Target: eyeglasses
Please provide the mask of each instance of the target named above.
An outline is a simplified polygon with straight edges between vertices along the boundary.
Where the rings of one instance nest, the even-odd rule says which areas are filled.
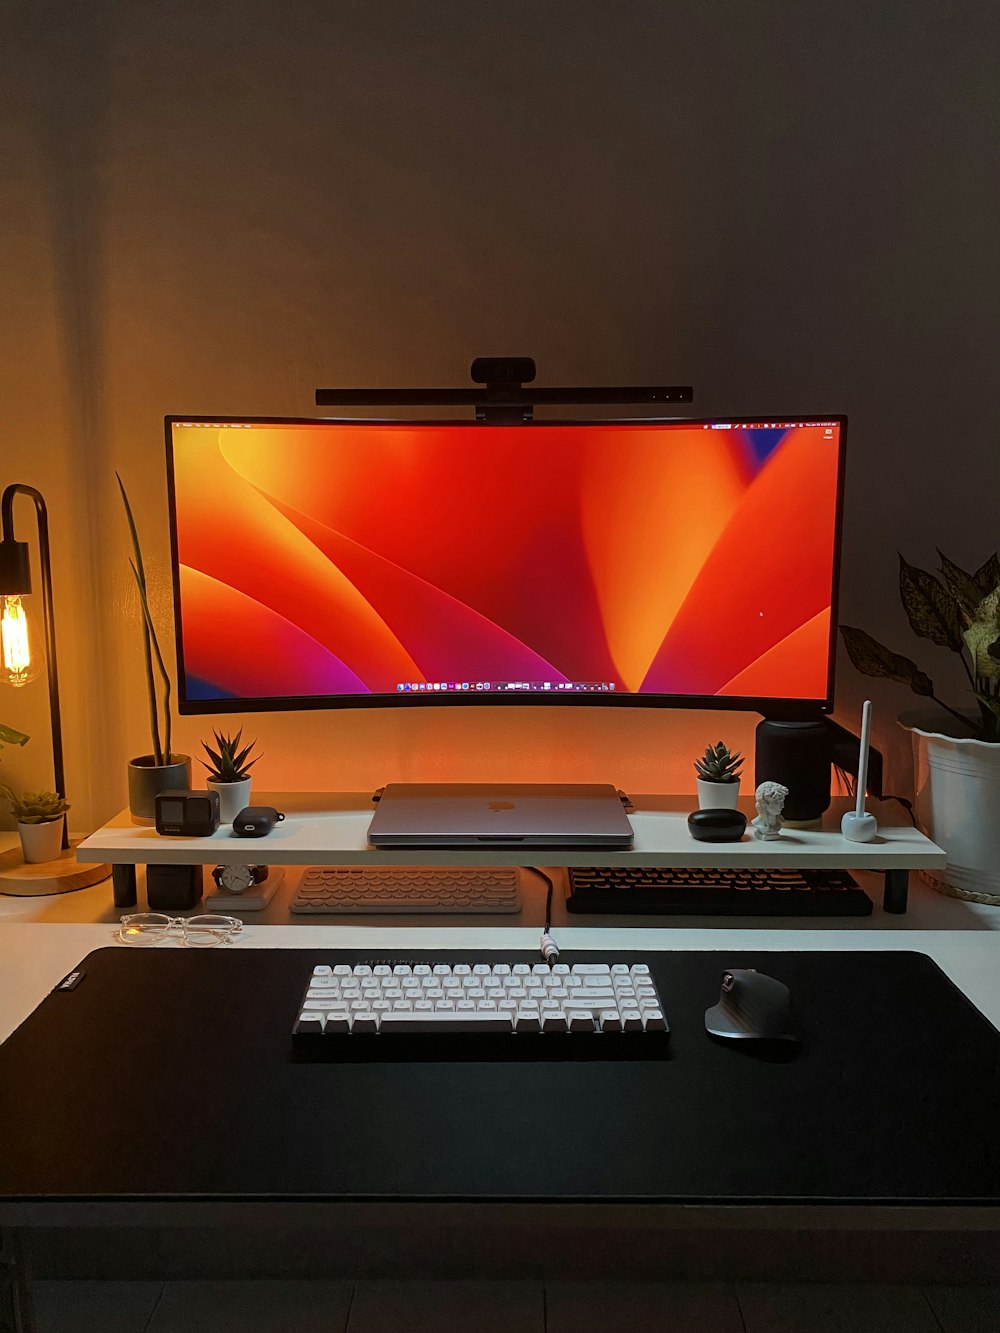
[[[125,944],[142,946],[155,945],[176,931],[180,931],[184,945],[202,947],[210,947],[224,944],[241,931],[243,923],[238,918],[222,915],[199,915],[188,917],[172,917],[159,913],[146,912],[122,915],[117,935],[119,940]]]

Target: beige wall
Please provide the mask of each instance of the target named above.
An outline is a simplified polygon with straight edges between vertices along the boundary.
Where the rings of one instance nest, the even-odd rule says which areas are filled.
[[[977,564],[997,545],[996,312],[995,8],[991,0],[842,7],[808,0],[513,0],[501,9],[472,0],[306,0],[292,4],[93,1],[9,6],[2,21],[0,157],[0,478],[41,485],[52,514],[70,791],[80,829],[124,803],[124,760],[148,747],[136,613],[113,474],[121,469],[138,512],[164,630],[170,617],[161,416],[169,412],[310,414],[317,384],[461,384],[473,354],[534,354],[542,382],[693,382],[699,412],[844,410],[852,416],[842,613],[913,652],[894,588],[895,548],[925,564],[938,543],[958,560]],[[575,712],[482,709],[262,715],[248,720],[266,752],[259,779],[275,787],[370,787],[396,777],[608,778],[634,790],[691,790],[690,756],[711,739],[751,746],[754,717],[603,709]],[[0,716],[34,733],[30,748],[4,757],[0,776],[47,784],[44,688],[0,694]],[[893,780],[908,780],[892,719],[910,696],[876,687],[876,738],[894,752]],[[849,721],[866,691],[842,659],[838,697]],[[177,735],[192,750],[210,720],[185,719]],[[940,649],[919,655],[957,685]]]

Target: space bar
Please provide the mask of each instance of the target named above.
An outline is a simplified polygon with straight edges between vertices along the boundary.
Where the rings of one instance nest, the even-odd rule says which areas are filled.
[[[391,1015],[383,1015],[379,1025],[379,1033],[426,1032],[440,1033],[471,1032],[512,1032],[512,1020],[509,1016],[490,1013],[468,1013],[456,1014],[445,1012],[439,1013],[406,1013]]]

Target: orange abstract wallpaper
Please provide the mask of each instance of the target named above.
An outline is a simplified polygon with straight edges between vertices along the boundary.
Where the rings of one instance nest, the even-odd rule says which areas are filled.
[[[840,427],[834,422],[719,426],[662,423],[502,426],[309,422],[216,424],[175,421],[169,429],[183,698],[194,709],[232,701],[315,700],[327,696],[524,692],[551,697],[582,692],[822,699],[828,694],[829,638],[835,562]]]

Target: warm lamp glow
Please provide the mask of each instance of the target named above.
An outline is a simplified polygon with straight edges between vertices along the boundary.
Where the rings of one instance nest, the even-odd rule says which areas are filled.
[[[5,595],[0,600],[0,680],[15,687],[29,683],[38,677],[43,669],[42,653],[35,642],[25,601],[20,595]]]

